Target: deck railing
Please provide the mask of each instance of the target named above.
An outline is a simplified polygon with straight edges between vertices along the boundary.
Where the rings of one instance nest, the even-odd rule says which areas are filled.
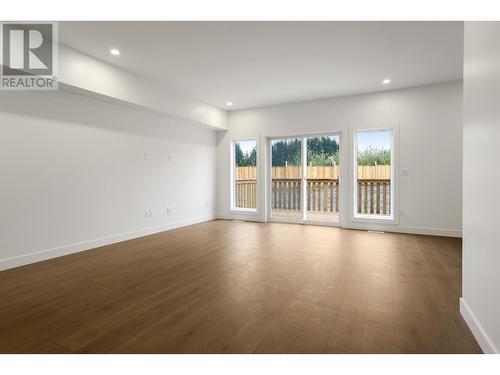
[[[391,211],[390,201],[391,203],[391,189],[390,180],[380,180],[364,179],[362,180],[358,179],[357,198],[357,212],[360,214],[367,214],[390,215]]]
[[[334,212],[339,212],[339,188],[338,179],[334,180],[318,179],[308,179],[306,189],[307,209],[311,211]],[[274,179],[272,182],[272,197],[271,206],[275,209],[283,209],[300,210],[302,206],[301,183],[300,179],[287,180],[281,179]]]
[[[235,203],[236,207],[241,208],[256,208],[256,201],[257,197],[256,190],[256,179],[252,180],[236,180]]]
[[[391,205],[390,166],[358,166],[358,186],[357,190],[358,214],[370,214],[389,215],[391,211]],[[306,203],[308,211],[331,212],[339,212],[339,199],[340,195],[339,182],[339,166],[323,167],[308,166],[307,177]],[[273,167],[272,174],[272,186],[271,205],[272,209],[291,210],[300,210],[302,206],[301,185],[301,168],[297,166]],[[235,201],[236,207],[247,208],[256,208],[256,167],[237,167],[236,172],[236,178]]]

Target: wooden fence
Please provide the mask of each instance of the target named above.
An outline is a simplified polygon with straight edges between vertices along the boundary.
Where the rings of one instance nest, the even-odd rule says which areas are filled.
[[[378,166],[358,166],[358,179],[371,180],[390,180],[391,176],[391,169],[389,165],[382,165]],[[339,173],[339,166],[307,166],[307,178],[316,179],[327,179],[334,180],[338,179]],[[301,166],[288,166],[286,167],[272,167],[272,179],[301,179]],[[256,167],[236,167],[236,180],[256,180]]]
[[[367,214],[390,214],[390,200],[391,188],[390,184],[391,172],[390,166],[358,166],[358,213]],[[339,166],[307,166],[306,204],[309,211],[330,212],[339,212]],[[301,187],[301,166],[289,166],[285,167],[272,167],[272,188],[271,205],[272,209],[291,210],[300,210],[302,206]],[[236,207],[245,208],[256,208],[256,167],[236,167],[236,184],[235,199]]]

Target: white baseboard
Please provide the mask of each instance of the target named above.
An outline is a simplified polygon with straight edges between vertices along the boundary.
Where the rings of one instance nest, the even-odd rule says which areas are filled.
[[[401,233],[429,235],[438,236],[455,237],[462,238],[462,230],[454,229],[408,226],[404,226],[396,224],[388,225],[364,223],[353,222],[349,222],[340,227],[347,229],[370,230]],[[253,214],[253,215],[242,213],[220,213],[215,216],[219,219],[232,220],[239,220],[259,222],[268,222],[268,220],[263,219],[261,216]],[[318,222],[315,222],[314,225],[322,225]],[[325,226],[330,226],[329,224],[325,224]]]
[[[103,246],[153,234],[177,228],[212,220],[216,217],[209,215],[175,222],[153,227],[142,229],[135,231],[113,235],[108,237],[81,242],[50,249],[35,252],[10,258],[0,259],[0,271],[21,266],[54,258]]]
[[[460,312],[475,338],[481,348],[485,354],[500,354],[500,352],[495,346],[489,337],[486,333],[474,314],[466,302],[463,297],[460,300]]]
[[[232,220],[239,220],[255,222],[266,222],[266,220],[263,220],[260,216],[253,214],[241,213],[237,213],[231,214],[233,213],[229,214],[217,214],[216,217],[217,219]]]
[[[397,225],[385,225],[349,223],[349,224],[344,226],[344,228],[352,229],[371,230],[411,234],[416,234],[438,236],[455,237],[462,238],[462,230],[452,229],[437,228],[423,227],[407,226]]]

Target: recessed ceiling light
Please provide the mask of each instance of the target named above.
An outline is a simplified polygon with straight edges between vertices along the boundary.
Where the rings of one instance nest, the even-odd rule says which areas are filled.
[[[227,102],[226,104],[227,106],[231,106],[234,104],[231,102]]]
[[[114,48],[110,50],[110,53],[113,55],[120,55],[120,51],[117,49]]]
[[[381,82],[384,84],[385,84],[385,85],[390,83],[392,81],[389,79],[385,79]]]

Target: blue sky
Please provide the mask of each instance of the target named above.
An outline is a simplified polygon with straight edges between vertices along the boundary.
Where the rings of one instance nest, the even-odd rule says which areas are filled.
[[[248,141],[238,141],[236,142],[240,145],[241,151],[242,149],[243,154],[250,154],[251,150],[256,147],[256,141],[254,140],[250,140]]]
[[[391,131],[372,131],[368,132],[358,132],[357,137],[358,150],[362,151],[366,149],[370,146],[375,147],[379,149],[381,148],[386,149],[390,149],[391,141]]]

